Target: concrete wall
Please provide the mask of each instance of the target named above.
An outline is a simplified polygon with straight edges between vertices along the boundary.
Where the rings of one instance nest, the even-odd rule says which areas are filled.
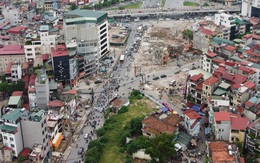
[[[77,41],[84,40],[97,40],[98,38],[98,30],[95,24],[79,24],[77,25],[64,25],[64,31],[65,39],[67,40],[69,38],[77,38]]]
[[[215,133],[216,139],[221,140],[225,140],[229,141],[230,125],[230,121],[222,121],[221,124],[216,124],[216,122],[214,123]]]
[[[210,40],[209,38],[205,38],[207,37],[202,33],[199,31],[195,32],[193,34],[193,46],[195,49],[199,49],[204,53],[206,53],[208,50]]]

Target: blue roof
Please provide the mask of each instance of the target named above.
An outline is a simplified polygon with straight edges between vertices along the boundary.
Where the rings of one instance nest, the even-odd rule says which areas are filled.
[[[167,112],[169,110],[165,107],[161,108],[162,112]]]
[[[200,108],[200,106],[196,104],[196,105],[193,106],[192,109],[197,112],[199,112]]]
[[[255,97],[253,97],[248,100],[254,104],[256,104],[256,103],[258,99],[258,98],[254,96]]]

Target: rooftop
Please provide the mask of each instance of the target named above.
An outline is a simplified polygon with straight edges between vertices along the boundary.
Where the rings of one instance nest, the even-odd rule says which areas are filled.
[[[209,142],[209,150],[211,157],[212,163],[222,163],[227,162],[225,163],[229,162],[232,163],[230,162],[235,162],[235,160],[236,160],[234,155],[229,155],[228,150],[228,144],[226,142],[222,141],[217,141],[213,142]]]
[[[190,77],[190,81],[194,81],[195,82],[201,79],[204,75],[201,73],[194,75]]]
[[[249,119],[248,118],[238,117],[232,117],[230,118],[231,120],[231,129],[236,130],[245,130],[249,122]]]
[[[68,56],[68,52],[67,48],[63,45],[56,45],[55,48],[52,48],[51,51],[52,56],[55,57]]]
[[[196,75],[201,73],[202,75],[203,73],[203,77],[205,80],[211,77],[212,75],[212,74],[208,72],[201,69],[196,69],[194,70],[190,70],[189,73],[190,76]]]
[[[257,131],[258,130],[260,130],[260,118],[258,118],[258,119],[248,125],[248,127]]]
[[[224,112],[214,112],[214,117],[215,121],[230,121],[230,113],[228,112],[222,111]]]
[[[64,106],[65,103],[61,101],[55,100],[56,101],[51,101],[47,104],[51,107],[60,107]]]
[[[24,55],[24,49],[23,45],[0,45],[0,55]]]
[[[164,119],[160,119],[154,116],[150,116],[146,118],[142,121],[142,124],[144,124],[144,130],[147,132],[155,134],[163,133],[170,134],[174,133],[176,129],[176,127],[175,125],[179,123],[181,121],[181,117],[180,117],[176,115],[169,115]]]
[[[191,110],[187,110],[182,113],[187,116],[191,119],[197,119],[202,117],[195,111],[190,109]]]
[[[219,79],[217,77],[211,76],[211,77],[204,81],[203,84],[211,86],[212,85],[216,83],[216,81],[217,83]]]
[[[77,10],[70,11],[66,13],[65,12],[65,16],[71,15],[75,15],[79,17],[89,17],[89,18],[91,17],[96,18],[96,19],[101,17],[107,14],[104,12],[99,11],[87,10],[75,9]]]
[[[40,31],[43,32],[49,31],[49,26],[47,25],[41,25],[40,27]]]
[[[4,114],[1,119],[6,120],[16,121],[22,114],[22,113],[21,109],[12,109],[14,110],[7,112],[9,113]]]
[[[23,94],[23,92],[21,91],[14,91],[12,94],[12,96],[22,96]]]
[[[11,96],[9,99],[8,104],[9,106],[13,105],[17,105],[21,99],[21,96]]]

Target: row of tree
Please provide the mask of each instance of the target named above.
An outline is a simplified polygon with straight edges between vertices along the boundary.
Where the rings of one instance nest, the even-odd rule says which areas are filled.
[[[10,84],[5,81],[5,80],[0,83],[0,92],[2,92],[4,96],[9,95],[13,92],[16,91],[24,91],[25,89],[25,83],[24,81],[20,79],[21,80],[19,80],[16,82],[14,82]]]

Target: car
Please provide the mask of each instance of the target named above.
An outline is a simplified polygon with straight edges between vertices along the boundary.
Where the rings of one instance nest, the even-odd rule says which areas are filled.
[[[129,76],[128,75],[128,73],[125,73],[125,77]]]
[[[185,68],[181,71],[186,72],[190,70],[187,68]]]
[[[84,139],[87,139],[89,136],[87,133],[84,135]]]
[[[97,80],[93,83],[98,84],[102,83],[102,80]]]
[[[164,74],[159,77],[163,78],[166,78],[168,76]]]
[[[97,123],[98,122],[94,121],[92,123],[92,127],[95,127]]]
[[[149,85],[151,85],[153,83],[150,81],[145,82]]]
[[[78,154],[81,155],[83,154],[84,150],[83,146],[82,148],[81,146],[78,150]]]
[[[110,75],[110,78],[113,78],[114,76],[114,74],[112,72]]]
[[[114,98],[117,98],[118,96],[118,94],[116,94],[115,93]]]
[[[157,76],[153,77],[153,80],[158,80],[159,78],[160,77]]]

